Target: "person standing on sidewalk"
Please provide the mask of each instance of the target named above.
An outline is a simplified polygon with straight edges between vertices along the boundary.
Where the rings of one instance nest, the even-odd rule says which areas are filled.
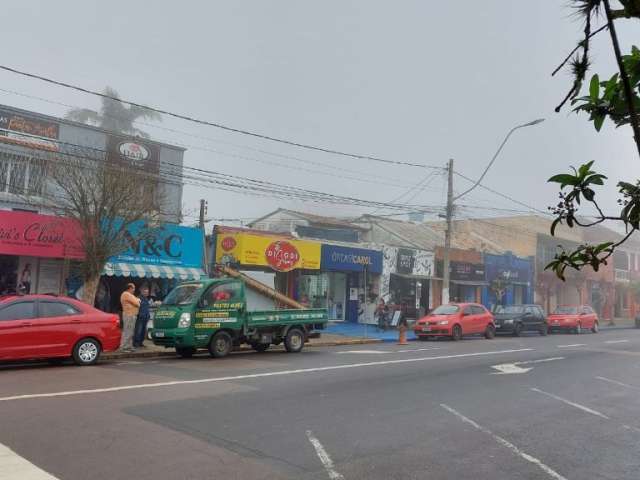
[[[133,342],[133,346],[137,348],[140,347],[144,347],[144,342],[147,324],[150,318],[150,309],[152,301],[149,297],[149,290],[146,286],[140,289],[140,299],[139,297],[140,304],[135,325]]]
[[[130,352],[134,350],[133,343],[134,330],[137,317],[140,306],[140,299],[134,296],[135,286],[133,283],[129,283],[126,290],[122,293],[120,298],[122,309],[123,326],[120,350],[124,352]]]

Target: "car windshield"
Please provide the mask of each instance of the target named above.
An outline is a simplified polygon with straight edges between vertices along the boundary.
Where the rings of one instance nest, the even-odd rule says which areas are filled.
[[[501,305],[496,307],[495,312],[497,314],[520,314],[524,313],[524,307],[522,306],[518,306],[514,305],[504,306]]]
[[[441,305],[435,309],[430,313],[433,315],[452,315],[458,312],[459,312],[459,306],[455,305]]]
[[[560,306],[555,309],[554,314],[569,314],[574,315],[578,314],[578,307],[572,306]]]
[[[197,298],[203,286],[202,282],[193,284],[187,284],[178,286],[170,292],[164,300],[163,305],[186,305],[194,302]]]

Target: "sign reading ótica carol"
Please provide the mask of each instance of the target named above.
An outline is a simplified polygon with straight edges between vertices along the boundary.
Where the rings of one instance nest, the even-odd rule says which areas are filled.
[[[265,266],[277,271],[285,272],[297,269],[303,269],[316,270],[320,269],[321,244],[317,242],[299,240],[269,235],[231,231],[227,232],[223,231],[217,233],[216,246],[216,264],[234,264],[252,266]]]

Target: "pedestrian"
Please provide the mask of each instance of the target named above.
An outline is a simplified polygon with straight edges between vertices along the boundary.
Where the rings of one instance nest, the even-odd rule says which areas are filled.
[[[123,324],[120,350],[124,352],[130,352],[134,350],[133,343],[133,339],[136,320],[140,305],[140,299],[134,296],[135,286],[133,283],[128,283],[125,291],[121,295],[120,299],[122,308],[122,314]]]
[[[137,348],[144,348],[144,342],[147,324],[150,318],[150,308],[152,303],[153,303],[149,296],[149,288],[145,286],[141,288],[140,293],[141,294],[139,299],[140,303],[139,309],[136,320],[135,325],[133,342],[133,346]]]

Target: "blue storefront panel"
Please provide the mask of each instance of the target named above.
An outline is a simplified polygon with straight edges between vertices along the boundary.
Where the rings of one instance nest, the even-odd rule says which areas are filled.
[[[489,308],[497,304],[501,304],[508,305],[518,303],[533,303],[533,286],[534,264],[532,258],[524,258],[518,257],[510,253],[501,255],[489,254],[484,254],[485,273],[488,286],[484,287],[482,293],[482,303]],[[492,283],[498,280],[499,278],[505,287],[504,295],[500,300],[492,288]]]
[[[365,270],[369,273],[374,274],[380,274],[382,271],[382,252],[373,250],[332,245],[323,244],[321,250],[321,270],[328,271],[361,272]]]

